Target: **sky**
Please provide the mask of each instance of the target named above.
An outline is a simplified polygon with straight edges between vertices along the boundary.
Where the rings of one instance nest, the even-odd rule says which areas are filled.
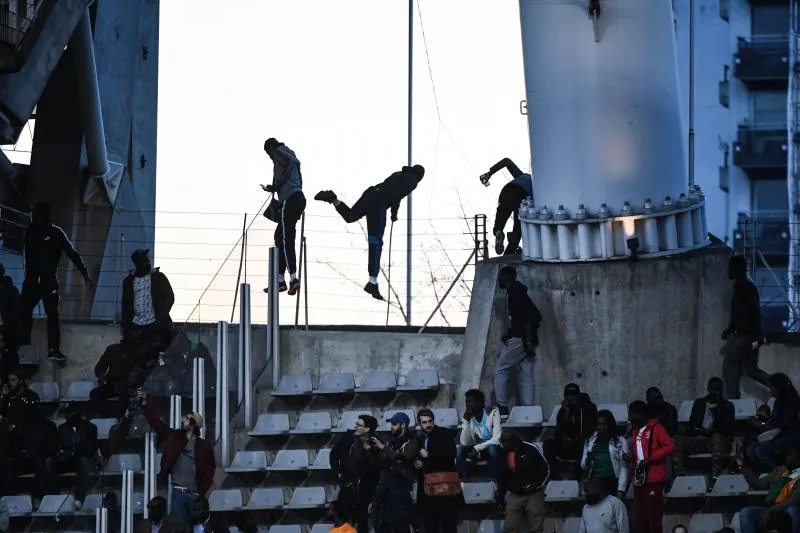
[[[243,248],[238,244],[246,214],[249,228],[241,278],[251,284],[252,321],[266,321],[267,247],[272,246],[274,225],[259,215],[267,196],[258,186],[271,180],[273,165],[262,149],[265,138],[276,137],[293,149],[301,160],[307,206],[305,223],[308,299],[301,301],[299,324],[305,323],[304,308],[308,303],[310,324],[387,324],[387,305],[369,298],[361,289],[367,280],[364,226],[343,223],[331,206],[312,200],[318,190],[330,189],[352,204],[366,187],[380,182],[407,162],[408,2],[398,0],[331,2],[327,0],[237,0],[235,9],[220,9],[221,3],[207,0],[166,0],[161,2],[159,67],[158,136],[155,264],[170,277],[176,293],[175,320],[203,321],[230,320],[233,309]],[[490,230],[498,195],[509,175],[498,173],[486,189],[477,177],[502,157],[510,157],[524,169],[530,166],[527,125],[519,104],[525,98],[517,1],[414,0],[413,162],[424,165],[428,172],[413,195],[412,324],[423,324],[471,254],[474,214],[488,214]],[[474,269],[469,267],[429,324],[464,326]],[[392,233],[391,285],[406,308],[406,202]],[[280,323],[294,324],[296,299],[282,294]],[[406,323],[393,291],[388,324]],[[384,240],[383,269],[388,275],[390,230],[388,226]],[[379,278],[382,293],[388,294],[386,278]]]

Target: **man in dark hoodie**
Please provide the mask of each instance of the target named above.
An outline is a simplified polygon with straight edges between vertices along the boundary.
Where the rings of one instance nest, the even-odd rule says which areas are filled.
[[[279,253],[279,278],[276,282],[280,292],[288,291],[288,295],[294,295],[300,290],[300,282],[297,276],[296,242],[296,226],[303,214],[306,204],[306,199],[302,191],[302,176],[300,168],[300,162],[294,152],[284,144],[273,138],[265,140],[264,149],[273,162],[273,179],[271,184],[262,186],[263,191],[277,194],[277,213],[273,213],[277,225],[275,231],[275,245]],[[285,279],[285,274],[288,267],[290,280],[288,288]]]
[[[660,390],[656,387],[650,387],[646,392],[646,402],[652,418],[657,418],[671,436],[677,435],[678,431],[678,413],[676,407],[665,400]]]
[[[517,533],[525,517],[528,522],[527,532],[542,533],[547,510],[544,491],[546,485],[550,478],[550,465],[538,448],[523,441],[513,428],[504,428],[501,435],[501,445],[505,454],[500,475],[498,479],[497,501],[500,508],[504,510],[505,518],[503,526],[503,533]]]
[[[5,334],[6,338],[6,342],[10,350],[14,352],[18,352],[21,333],[21,327],[22,305],[21,296],[10,277],[6,275],[4,266],[0,263],[0,319],[2,319],[2,330]]]
[[[164,350],[170,343],[173,324],[170,314],[175,299],[174,294],[168,279],[158,268],[153,269],[147,249],[138,249],[130,255],[135,268],[123,281],[122,300],[122,331],[124,340],[138,343],[146,353],[148,358],[152,358],[156,352]]]
[[[521,253],[520,245],[521,235],[521,228],[519,218],[519,210],[523,199],[533,196],[532,179],[530,174],[522,172],[516,164],[508,158],[504,158],[490,168],[489,172],[480,176],[481,183],[488,187],[491,176],[505,167],[512,176],[512,181],[503,186],[498,198],[498,203],[493,231],[495,238],[495,250],[498,255],[517,255]],[[508,220],[513,214],[513,229],[508,235],[508,245],[504,247],[504,228]]]
[[[60,446],[58,458],[62,471],[77,473],[74,490],[74,505],[76,510],[81,508],[90,485],[90,477],[95,463],[94,459],[98,449],[97,427],[91,422],[82,416],[80,408],[74,404],[67,404],[63,410],[68,419],[58,427],[58,431],[60,439]]]
[[[420,164],[412,167],[405,166],[399,171],[394,173],[381,183],[370,187],[364,192],[356,203],[351,208],[342,202],[333,191],[327,190],[321,191],[315,196],[315,200],[321,201],[333,204],[340,215],[348,224],[366,217],[367,221],[367,232],[369,249],[368,254],[368,270],[369,280],[363,289],[375,299],[383,300],[378,287],[377,277],[380,270],[380,263],[383,240],[386,224],[386,210],[391,208],[391,219],[394,223],[398,218],[398,213],[400,202],[413,191],[424,176],[425,170]]]
[[[577,464],[581,459],[585,442],[595,430],[597,415],[597,408],[586,393],[582,393],[579,386],[573,382],[564,387],[564,399],[557,415],[556,425],[554,438],[544,441],[543,450],[549,464],[555,469],[559,460],[571,462],[577,463],[567,477],[574,478],[580,473]]]
[[[25,276],[22,286],[22,328],[20,345],[30,345],[34,311],[40,300],[43,304],[47,320],[48,358],[57,362],[65,363],[67,358],[60,350],[60,326],[58,310],[59,294],[59,285],[56,272],[62,253],[66,253],[89,287],[93,288],[93,282],[89,277],[87,267],[61,227],[52,224],[50,206],[46,203],[38,203],[33,207],[32,220],[25,233]]]

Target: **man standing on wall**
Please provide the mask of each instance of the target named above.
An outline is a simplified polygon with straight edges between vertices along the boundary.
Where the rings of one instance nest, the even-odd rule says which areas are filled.
[[[519,209],[524,198],[533,197],[532,178],[530,174],[522,172],[516,164],[508,158],[504,158],[490,168],[489,172],[480,176],[481,183],[488,187],[491,176],[505,167],[513,177],[512,181],[503,186],[499,195],[493,233],[495,237],[495,250],[498,255],[517,255],[521,253],[519,246],[521,238],[521,228],[519,218]],[[508,220],[513,214],[513,229],[508,235],[508,245],[504,247],[504,228]]]
[[[131,258],[135,268],[123,281],[122,302],[122,314],[123,344],[140,346],[148,360],[154,352],[166,349],[170,342],[173,323],[170,316],[170,312],[175,300],[173,291],[168,279],[158,268],[153,269],[147,249],[138,249],[132,253]],[[157,338],[161,345],[155,346]]]
[[[510,327],[503,337],[503,348],[497,361],[494,376],[494,385],[497,407],[503,417],[509,414],[509,398],[508,387],[511,371],[516,368],[518,377],[518,405],[534,405],[534,359],[538,341],[537,331],[542,321],[541,313],[528,295],[527,286],[517,280],[517,273],[514,267],[504,265],[499,274],[499,287],[506,291],[506,308],[510,321]]]
[[[26,230],[24,255],[25,263],[25,276],[22,286],[22,322],[21,345],[30,345],[34,310],[41,300],[47,319],[48,358],[59,363],[65,363],[67,358],[60,350],[60,326],[58,309],[59,297],[59,286],[56,273],[61,254],[66,253],[89,287],[93,288],[93,283],[89,277],[87,267],[61,227],[52,224],[50,205],[41,201],[33,207],[32,221]]]

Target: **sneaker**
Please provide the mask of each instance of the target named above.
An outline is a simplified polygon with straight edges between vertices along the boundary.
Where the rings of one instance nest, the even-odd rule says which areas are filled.
[[[281,281],[278,285],[278,289],[279,293],[281,292],[285,292],[289,289],[285,281]],[[265,293],[269,293],[269,288],[264,288],[263,291]]]
[[[291,280],[288,289],[288,295],[293,296],[299,292],[300,288],[300,283],[299,279],[293,279],[295,280]]]
[[[497,231],[495,234],[495,251],[497,255],[501,255],[505,252],[505,247],[504,243],[505,235],[503,231]]]
[[[379,288],[377,283],[372,283],[368,282],[364,287],[364,291],[369,294],[375,299],[380,300],[384,300],[383,296],[380,293]]]
[[[509,410],[507,406],[498,405],[497,408],[501,418],[507,418],[509,415]]]
[[[63,363],[67,361],[67,357],[57,349],[53,349],[48,352],[48,359],[56,362]]]
[[[315,200],[329,203],[333,203],[337,200],[337,196],[333,191],[329,190],[324,190],[317,193],[314,198]]]

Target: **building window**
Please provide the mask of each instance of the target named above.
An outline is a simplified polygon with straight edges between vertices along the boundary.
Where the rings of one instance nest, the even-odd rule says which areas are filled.
[[[719,0],[719,15],[724,21],[729,22],[730,12],[730,0]]]
[[[752,117],[752,125],[757,126],[772,126],[780,128],[785,128],[787,124],[787,92],[778,90],[780,91],[755,91],[751,92]]]
[[[751,35],[755,36],[776,35],[786,35],[789,31],[789,6],[787,1],[785,4],[755,4],[751,5]]]
[[[730,67],[727,65],[723,65],[723,79],[719,83],[719,103],[726,108],[729,107],[730,93],[729,73]]]
[[[720,142],[720,148],[723,153],[723,165],[719,167],[719,188],[726,193],[729,192],[729,166],[728,162],[729,158],[729,144],[726,142]]]

